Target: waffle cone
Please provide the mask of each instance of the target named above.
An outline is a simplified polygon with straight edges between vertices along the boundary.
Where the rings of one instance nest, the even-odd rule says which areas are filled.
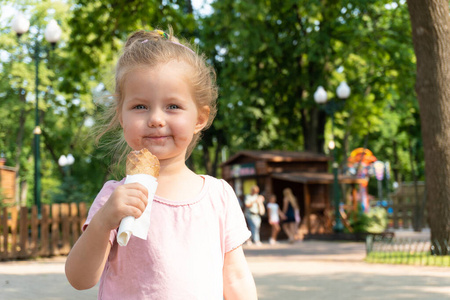
[[[156,178],[159,176],[160,164],[158,158],[151,153],[148,149],[144,148],[139,151],[132,151],[128,154],[126,162],[126,174],[128,175],[145,174],[150,175]]]

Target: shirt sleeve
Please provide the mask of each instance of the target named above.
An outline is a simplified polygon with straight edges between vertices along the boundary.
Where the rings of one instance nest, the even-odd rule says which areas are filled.
[[[227,206],[225,222],[225,253],[229,252],[237,248],[242,245],[245,241],[249,239],[251,234],[247,227],[247,225],[236,195],[234,191],[230,185],[226,181],[222,180],[224,187],[224,195],[227,200]]]
[[[98,211],[106,202],[117,186],[123,184],[123,180],[119,182],[117,181],[110,181],[106,182],[96,197],[89,210],[88,216],[85,223],[82,227],[82,231],[85,231],[93,217]],[[109,239],[111,246],[116,238],[117,233],[117,229],[111,230]]]
[[[245,205],[247,205],[250,201],[251,203],[251,200],[248,194],[247,196],[246,194],[245,199]]]

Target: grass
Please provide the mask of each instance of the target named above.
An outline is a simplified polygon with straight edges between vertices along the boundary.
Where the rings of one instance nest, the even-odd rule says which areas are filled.
[[[443,256],[431,255],[429,251],[421,252],[396,251],[390,252],[379,252],[373,251],[367,255],[365,260],[370,263],[402,264],[413,265],[435,266],[450,267],[450,255]]]

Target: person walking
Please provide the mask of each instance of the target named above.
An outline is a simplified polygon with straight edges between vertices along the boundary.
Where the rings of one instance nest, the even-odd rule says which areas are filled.
[[[249,227],[251,232],[251,238],[248,242],[248,244],[252,244],[252,242],[259,246],[261,245],[260,237],[261,215],[265,214],[264,200],[264,196],[259,194],[260,190],[258,185],[252,186],[250,194],[246,196],[245,203],[245,216]]]
[[[290,188],[285,188],[283,191],[284,198],[283,199],[283,207],[282,211],[286,217],[283,221],[282,227],[288,237],[290,243],[294,243],[296,238],[298,227],[300,223],[300,211],[298,203],[296,198]]]
[[[272,194],[269,198],[269,200],[267,206],[268,217],[268,221],[271,226],[271,236],[269,240],[269,245],[273,245],[277,243],[277,238],[278,234],[281,229],[280,226],[280,219],[283,220],[285,219],[285,215],[283,213],[280,209],[279,206],[276,201],[276,196]]]

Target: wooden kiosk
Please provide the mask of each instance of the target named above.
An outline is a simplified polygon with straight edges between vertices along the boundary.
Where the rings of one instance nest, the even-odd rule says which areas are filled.
[[[291,188],[298,200],[301,212],[301,230],[303,234],[319,234],[332,232],[333,222],[333,216],[331,196],[333,179],[333,175],[328,172],[329,157],[325,155],[311,152],[271,151],[255,151],[249,150],[239,152],[222,164],[222,176],[234,189],[239,198],[243,201],[251,186],[257,184],[260,188],[261,192],[266,198],[272,194],[276,195],[278,204],[282,207],[283,191],[287,187]],[[338,179],[340,183],[352,185],[352,205],[356,210],[356,185],[364,179],[357,179],[349,176],[339,175]]]
[[[0,201],[2,205],[11,205],[15,204],[16,190],[16,169],[12,167],[5,166],[5,159],[0,157]]]

